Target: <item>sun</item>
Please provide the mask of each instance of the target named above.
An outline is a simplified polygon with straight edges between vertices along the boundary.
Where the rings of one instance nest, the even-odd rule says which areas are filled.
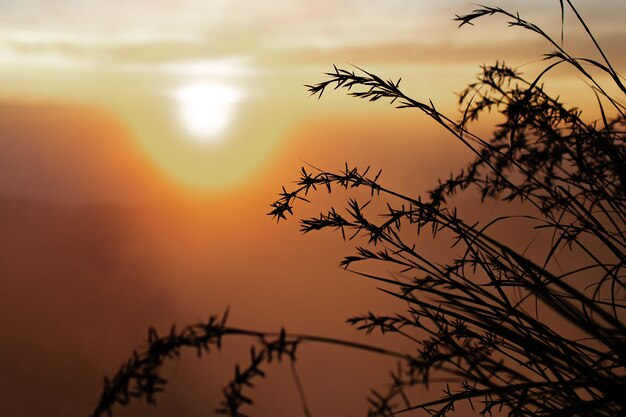
[[[218,143],[232,121],[236,104],[242,99],[242,92],[234,86],[213,82],[199,82],[192,84],[184,85],[175,92],[181,123],[192,140],[204,144]]]

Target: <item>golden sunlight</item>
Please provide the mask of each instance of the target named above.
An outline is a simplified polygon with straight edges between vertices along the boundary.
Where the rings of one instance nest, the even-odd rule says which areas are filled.
[[[240,90],[231,85],[212,82],[201,82],[183,86],[175,92],[175,97],[178,102],[178,107],[180,119],[190,138],[199,143],[204,144],[216,143],[222,138],[223,134],[230,124],[233,117],[236,104],[241,100],[243,94]]]

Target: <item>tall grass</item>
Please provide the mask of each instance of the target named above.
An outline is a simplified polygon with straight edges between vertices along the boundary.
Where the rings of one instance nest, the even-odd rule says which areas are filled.
[[[575,57],[539,27],[504,9],[482,6],[469,14],[456,17],[461,27],[493,14],[505,17],[511,26],[528,30],[548,41],[553,50],[545,55],[545,67],[536,78],[525,79],[516,69],[499,62],[481,68],[480,77],[460,94],[461,116],[457,121],[439,112],[431,101],[418,101],[404,94],[398,81],[385,80],[363,69],[334,68],[323,82],[307,86],[311,94],[320,96],[330,88],[347,90],[354,97],[370,100],[387,99],[398,107],[420,110],[473,152],[475,158],[466,168],[435,186],[427,196],[405,195],[384,184],[379,173],[347,166],[338,172],[303,167],[295,190],[284,189],[269,214],[279,220],[293,214],[296,204],[308,202],[316,191],[341,192],[358,188],[370,191],[365,201],[349,198],[344,209],[330,207],[316,217],[300,220],[303,233],[327,229],[341,232],[345,240],[366,238],[340,265],[362,277],[380,282],[386,294],[405,303],[406,309],[392,315],[367,314],[347,320],[359,330],[400,334],[415,346],[406,353],[326,338],[280,332],[275,334],[233,328],[217,317],[159,337],[152,328],[146,350],[134,353],[111,380],[107,379],[100,400],[92,415],[111,414],[112,407],[140,396],[151,402],[166,382],[158,372],[164,361],[189,346],[200,354],[220,345],[222,337],[241,334],[256,339],[247,366],[237,368],[218,411],[231,416],[243,416],[242,408],[252,402],[248,393],[254,378],[263,375],[262,366],[273,360],[295,360],[298,345],[313,342],[343,345],[397,358],[400,364],[385,390],[372,393],[369,416],[388,416],[411,412],[445,417],[459,401],[468,402],[478,415],[500,412],[512,416],[626,416],[626,307],[625,248],[626,192],[624,83],[571,1],[560,1],[561,13],[572,12],[598,52],[599,60]],[[585,122],[579,109],[567,107],[544,91],[543,78],[557,66],[568,66],[584,79],[596,96],[601,116],[600,120]],[[453,194],[476,191],[482,198],[524,205],[524,215],[495,217],[483,223],[467,222],[449,201]],[[437,238],[451,238],[457,255],[442,263],[418,251],[416,242],[426,230]],[[529,251],[517,249],[510,236],[498,237],[493,228],[509,224],[511,228],[532,227],[549,236],[548,245],[536,240]],[[488,139],[472,131],[471,123],[486,111],[498,111],[504,118]],[[449,382],[438,399],[420,403],[411,389],[429,383],[434,375]],[[396,273],[377,274],[370,262],[383,264]]]

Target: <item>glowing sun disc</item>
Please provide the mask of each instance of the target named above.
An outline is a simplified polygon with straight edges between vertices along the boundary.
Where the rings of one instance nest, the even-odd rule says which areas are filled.
[[[230,85],[208,82],[204,82],[182,86],[174,95],[178,102],[180,118],[184,128],[195,140],[204,143],[210,143],[218,141],[232,120],[236,103],[240,100],[242,95],[241,91]]]

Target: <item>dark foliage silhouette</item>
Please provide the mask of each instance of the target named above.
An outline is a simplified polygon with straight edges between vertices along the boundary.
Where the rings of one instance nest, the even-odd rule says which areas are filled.
[[[399,365],[387,387],[369,397],[370,416],[390,416],[411,411],[445,417],[459,401],[467,401],[478,415],[501,413],[513,416],[611,416],[626,415],[626,280],[624,275],[626,198],[625,142],[624,83],[571,1],[560,1],[561,12],[573,12],[601,59],[576,58],[538,26],[500,8],[480,7],[471,13],[457,17],[461,27],[491,14],[506,17],[510,26],[526,29],[545,39],[554,50],[545,55],[545,68],[534,78],[526,80],[519,71],[501,62],[483,67],[477,81],[460,93],[461,119],[457,122],[438,111],[433,103],[415,100],[402,92],[399,81],[388,81],[360,68],[349,70],[334,67],[323,82],[307,86],[311,94],[321,97],[327,89],[346,89],[350,95],[372,101],[386,99],[398,107],[420,110],[473,152],[475,159],[465,169],[438,184],[426,197],[406,196],[384,185],[378,173],[347,166],[336,172],[304,167],[294,190],[283,189],[270,214],[280,221],[293,213],[297,202],[308,202],[315,191],[345,192],[360,188],[370,192],[364,202],[350,196],[344,209],[331,207],[317,217],[301,219],[301,229],[304,233],[325,229],[340,231],[344,239],[362,242],[340,265],[362,277],[380,282],[385,293],[406,303],[406,310],[394,315],[367,314],[348,319],[349,323],[368,333],[376,330],[402,335],[414,343],[414,349],[405,353],[331,339],[284,333],[273,334],[232,328],[216,317],[160,337],[151,329],[147,349],[134,355],[105,386],[94,416],[112,412],[112,407],[139,396],[151,402],[166,382],[158,372],[163,362],[186,347],[195,348],[199,355],[228,335],[248,335],[256,340],[247,366],[235,370],[234,380],[225,388],[220,413],[243,417],[242,407],[253,403],[247,392],[256,376],[264,376],[262,366],[275,359],[294,361],[300,343],[321,342],[368,350],[398,358]],[[543,79],[553,68],[567,64],[584,79],[597,98],[601,119],[586,123],[580,110],[567,107],[544,90]],[[489,198],[525,207],[524,215],[495,217],[481,223],[465,221],[450,202],[452,195],[477,191],[484,201]],[[454,247],[450,260],[441,262],[421,254],[415,243],[426,230],[439,239],[451,239]],[[531,242],[532,251],[520,249],[494,231],[502,225],[537,229],[545,238]],[[504,116],[489,139],[472,132],[470,124],[486,111],[495,111]],[[418,403],[412,389],[433,381],[434,375],[449,382],[439,399]],[[383,263],[391,273],[379,275],[371,263]]]

